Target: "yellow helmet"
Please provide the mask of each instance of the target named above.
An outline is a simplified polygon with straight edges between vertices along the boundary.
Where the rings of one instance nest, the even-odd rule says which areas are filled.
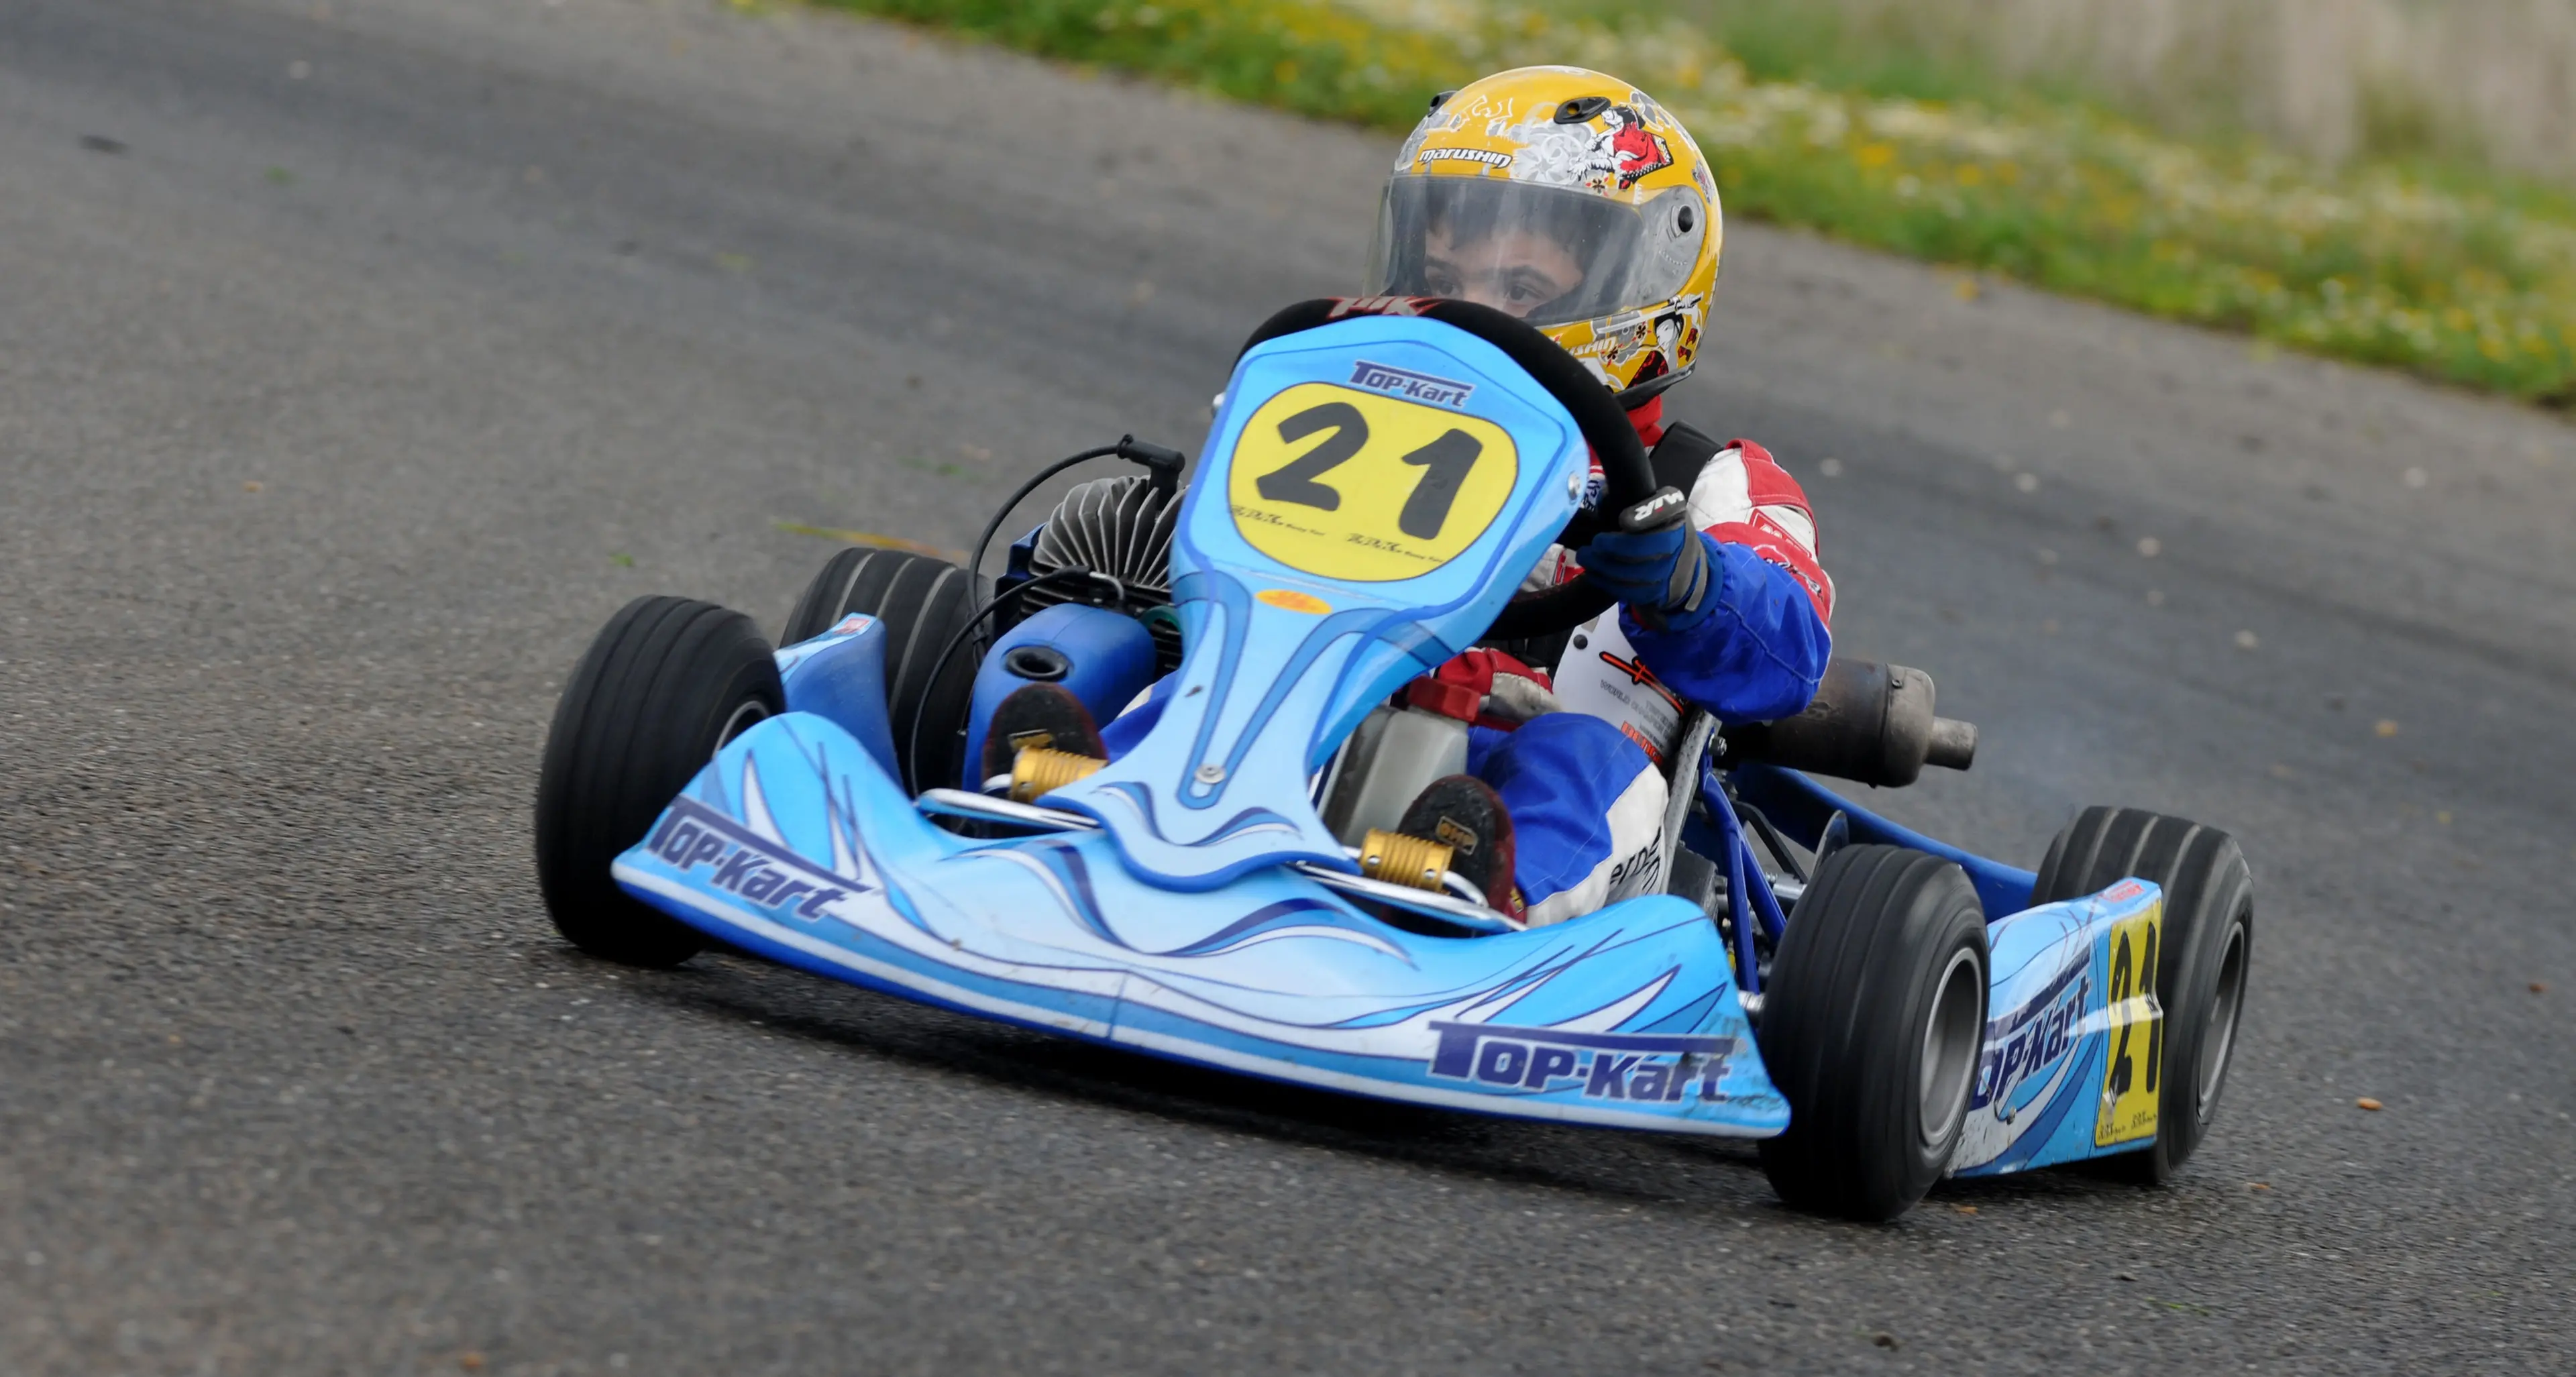
[[[1374,295],[1459,297],[1498,307],[1537,325],[1633,407],[1685,376],[1695,359],[1718,271],[1723,234],[1722,211],[1712,174],[1686,129],[1650,97],[1613,77],[1578,67],[1548,66],[1507,70],[1440,96],[1402,146],[1384,199],[1367,288]]]

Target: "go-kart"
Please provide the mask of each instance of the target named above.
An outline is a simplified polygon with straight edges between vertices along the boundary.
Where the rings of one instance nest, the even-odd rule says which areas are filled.
[[[1450,871],[1448,849],[1327,822],[1335,792],[1406,685],[1481,640],[1562,636],[1610,607],[1586,582],[1520,590],[1548,545],[1588,540],[1587,449],[1599,458],[1604,512],[1652,496],[1658,475],[1617,403],[1566,353],[1518,320],[1462,302],[1325,300],[1288,308],[1258,330],[1235,364],[1192,483],[1177,452],[1129,440],[1065,460],[1124,456],[1147,471],[1078,485],[987,586],[972,572],[1010,508],[995,516],[969,566],[871,547],[842,550],[808,589],[775,653],[743,614],[680,598],[639,598],[609,622],[566,685],[547,746],[536,814],[538,877],[561,933],[599,957],[659,967],[714,944],[916,1001],[1189,1062],[1336,1091],[1522,1119],[1759,1139],[1766,1174],[1790,1204],[1870,1220],[1902,1214],[1942,1175],[1983,1176],[2094,1158],[2149,1181],[2172,1174],[2208,1130],[2243,1003],[2252,932],[2251,877],[2224,833],[2136,810],[2090,808],[2055,839],[2036,873],[1972,855],[1853,806],[1812,776],[1905,785],[1927,765],[1968,766],[1975,729],[1935,715],[1932,680],[1907,668],[1837,660],[1809,710],[1780,723],[1724,724],[1690,710],[1663,749],[1669,796],[1654,888],[1553,926],[1523,927]],[[1177,676],[1150,732],[1110,762],[1022,749],[1009,776],[975,777],[994,705],[1022,683],[1060,682],[1106,722],[1163,676]]]

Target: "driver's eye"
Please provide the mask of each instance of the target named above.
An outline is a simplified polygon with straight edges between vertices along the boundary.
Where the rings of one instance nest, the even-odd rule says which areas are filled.
[[[1453,272],[1435,268],[1427,271],[1425,275],[1425,284],[1430,296],[1453,297],[1459,294],[1459,280]]]

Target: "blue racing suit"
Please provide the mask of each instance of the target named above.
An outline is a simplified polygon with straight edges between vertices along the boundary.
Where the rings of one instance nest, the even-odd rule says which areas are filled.
[[[1830,657],[1831,582],[1816,558],[1815,520],[1803,490],[1760,445],[1739,438],[1720,446],[1680,426],[1667,438],[1656,403],[1631,413],[1663,473],[1688,452],[1707,453],[1689,487],[1689,524],[1706,560],[1706,584],[1691,615],[1637,615],[1640,599],[1624,597],[1617,623],[1634,652],[1634,672],[1651,676],[1673,695],[1729,723],[1793,716],[1808,704]],[[1470,770],[1495,788],[1512,816],[1516,838],[1516,877],[1532,924],[1562,921],[1622,897],[1659,890],[1666,786],[1650,744],[1602,717],[1554,711],[1507,732],[1480,726],[1471,731]],[[1539,585],[1572,575],[1580,556],[1553,550],[1531,577]],[[1693,449],[1668,456],[1658,449],[1666,441]],[[1622,537],[1601,536],[1589,552],[1599,552]]]

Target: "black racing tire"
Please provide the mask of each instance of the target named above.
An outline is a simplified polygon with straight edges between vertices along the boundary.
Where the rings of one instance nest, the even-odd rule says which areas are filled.
[[[2169,1180],[2203,1140],[2214,1115],[2241,1028],[2254,928],[2253,882],[2238,842],[2226,832],[2142,810],[2096,806],[2085,810],[2054,839],[2038,872],[2033,904],[2083,897],[2132,877],[2153,881],[2164,890],[2161,934],[2152,978],[2164,1015],[2146,1052],[2147,1075],[2158,1083],[2158,1131],[2149,1148],[2101,1159],[2102,1170],[2150,1184]]]
[[[959,785],[963,731],[982,644],[963,645],[941,666],[935,663],[980,606],[976,581],[954,563],[903,551],[855,547],[838,552],[813,579],[789,616],[781,644],[792,645],[823,633],[852,612],[873,616],[886,624],[886,702],[896,755],[908,791]],[[918,721],[919,761],[913,759],[914,732]]]
[[[1761,1161],[1776,1192],[1792,1207],[1869,1222],[1889,1221],[1912,1207],[1947,1170],[1961,1137],[1981,1052],[1989,982],[1985,922],[1975,891],[1958,865],[1922,852],[1881,845],[1852,845],[1835,852],[1816,873],[1785,931],[1763,994],[1757,1039],[1766,1068],[1791,1108],[1787,1132],[1760,1144]]]
[[[535,856],[541,895],[558,931],[582,951],[623,964],[655,968],[675,966],[711,944],[701,933],[629,896],[615,882],[609,869],[617,856],[643,839],[651,824],[727,740],[786,707],[772,652],[750,617],[712,604],[665,595],[633,600],[612,618],[581,659],[560,698],[545,749],[536,805]]]

